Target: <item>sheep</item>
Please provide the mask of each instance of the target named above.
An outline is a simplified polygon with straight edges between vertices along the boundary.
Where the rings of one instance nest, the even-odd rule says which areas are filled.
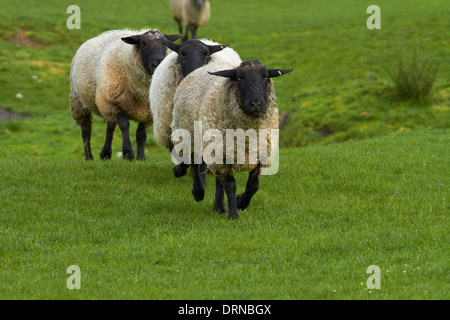
[[[196,123],[201,123],[201,137],[211,129],[221,134],[223,140],[214,138],[217,150],[223,149],[226,144],[227,129],[256,130],[260,142],[266,140],[269,150],[274,150],[272,144],[276,145],[278,141],[271,141],[272,134],[258,133],[258,129],[278,129],[278,112],[273,84],[270,78],[277,77],[294,70],[268,69],[257,60],[243,61],[238,67],[230,68],[226,63],[218,64],[211,63],[193,72],[180,83],[175,94],[172,127],[173,132],[172,139],[174,146],[179,140],[178,130],[182,129],[187,131],[191,137],[195,137]],[[263,163],[260,158],[253,162],[249,161],[251,145],[245,151],[245,163],[240,164],[236,159],[236,154],[231,154],[232,162],[228,161],[229,154],[224,151],[222,161],[206,162],[209,170],[216,175],[216,192],[214,210],[225,214],[224,190],[228,200],[228,219],[238,219],[237,209],[245,210],[248,206],[253,195],[257,192],[262,168],[269,166],[270,162]],[[193,188],[192,192],[196,201],[203,198],[205,190],[199,177],[198,155],[194,145],[191,145],[191,155],[187,157],[187,161],[192,163],[191,168],[193,175]],[[233,169],[237,171],[250,171],[245,192],[236,197],[236,183],[232,173]],[[203,138],[201,153],[211,143]],[[230,143],[235,144],[234,137]]]
[[[100,159],[111,159],[111,147],[114,131],[117,124],[121,130],[123,139],[122,146],[123,157],[130,160],[135,158],[129,135],[129,119],[139,122],[136,134],[138,159],[145,160],[145,153],[146,129],[153,123],[148,98],[150,81],[156,68],[169,52],[162,40],[166,38],[173,41],[181,37],[180,35],[162,35],[157,29],[145,29],[138,31],[125,29],[107,31],[81,45],[74,57],[71,64],[70,79],[70,101],[72,117],[81,128],[86,160],[93,160],[90,143],[92,124],[92,113],[101,116],[107,121],[106,140],[100,154]]]
[[[183,23],[186,29],[185,34],[183,41],[188,41],[188,32],[191,32],[192,36],[192,40],[197,38],[197,29],[205,24],[210,18],[210,4],[208,0],[170,0],[170,8],[172,12],[174,20],[178,23],[179,29],[180,34],[183,34],[183,29],[182,27]]]
[[[238,54],[232,49],[228,47],[209,40],[203,39],[201,40],[190,40],[179,45],[166,41],[165,43],[173,52],[168,55],[156,69],[150,86],[149,95],[150,104],[153,118],[153,128],[155,140],[161,145],[171,152],[173,147],[170,137],[172,131],[171,127],[173,108],[173,98],[177,87],[181,80],[196,69],[210,62],[223,61],[228,61],[231,65],[236,66],[240,65],[241,60]],[[186,174],[187,167],[178,166],[174,168],[174,177],[180,177]]]
[[[179,33],[182,34],[183,34],[182,22],[182,10],[185,0],[170,0],[170,7],[173,17],[173,19],[177,22],[179,29]]]

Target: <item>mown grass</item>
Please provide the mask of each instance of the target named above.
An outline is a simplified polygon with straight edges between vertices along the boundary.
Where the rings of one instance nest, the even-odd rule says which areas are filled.
[[[195,204],[190,193],[191,186],[188,178],[178,180],[171,177],[171,166],[167,155],[154,155],[147,162],[60,160],[0,160],[2,179],[0,217],[0,232],[2,243],[0,254],[0,297],[4,299],[283,299],[448,299],[448,259],[449,137],[449,130],[406,133],[364,141],[281,151],[279,174],[262,178],[261,187],[250,207],[241,213],[239,221],[230,221],[224,216],[212,212],[214,192],[213,176],[209,176],[205,202]],[[368,290],[366,268],[377,264],[381,269],[381,290]],[[78,265],[81,270],[81,290],[67,290],[68,265]],[[246,174],[237,174],[239,191],[245,187]]]

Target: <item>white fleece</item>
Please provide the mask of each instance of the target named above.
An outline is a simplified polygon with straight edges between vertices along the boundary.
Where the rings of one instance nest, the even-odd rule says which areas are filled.
[[[152,76],[147,73],[141,63],[139,54],[134,46],[123,42],[121,38],[138,34],[142,34],[152,29],[145,29],[138,31],[126,29],[107,31],[85,42],[77,51],[72,61],[70,76],[71,84],[71,107],[73,118],[77,120],[91,112],[103,117],[106,121],[116,122],[117,113],[124,113],[128,119],[145,123],[147,128],[153,123],[148,98],[150,84]],[[154,37],[161,36],[158,32],[149,36]]]
[[[173,100],[177,87],[183,78],[178,60],[178,54],[172,51],[161,63],[156,69],[153,75],[153,79],[151,83],[149,97],[153,121],[154,136],[157,142],[166,148],[170,151],[171,142],[170,137],[172,132],[171,125],[173,115]],[[228,47],[211,55],[211,60],[209,64],[213,63],[224,62],[233,67],[237,66],[241,63],[241,59],[235,50]],[[201,39],[202,42],[208,45],[218,45],[220,44],[206,39]]]
[[[259,154],[257,150],[246,148],[245,155],[245,164],[237,164],[236,141],[234,141],[235,145],[234,164],[226,164],[226,129],[241,129],[245,132],[249,129],[256,130],[258,142],[260,135],[259,129],[268,129],[267,142],[267,156],[271,156],[272,143],[276,144],[279,141],[272,141],[270,129],[278,129],[278,111],[272,80],[267,83],[267,104],[265,113],[257,118],[250,117],[243,112],[237,83],[227,78],[211,75],[207,72],[212,72],[231,69],[237,67],[224,62],[210,63],[196,70],[190,74],[179,84],[174,97],[174,104],[172,130],[184,129],[190,132],[192,141],[194,140],[194,121],[202,121],[202,137],[208,129],[217,129],[223,136],[223,145],[218,144],[216,148],[223,148],[223,164],[208,164],[208,168],[219,178],[231,174],[232,170],[241,171],[252,171],[258,164],[262,167],[270,167],[270,162],[263,165],[258,157],[254,163],[249,163],[249,154]],[[213,143],[208,141],[203,141],[203,149],[207,146]],[[273,145],[274,151],[279,146]],[[193,143],[190,150],[194,151]]]

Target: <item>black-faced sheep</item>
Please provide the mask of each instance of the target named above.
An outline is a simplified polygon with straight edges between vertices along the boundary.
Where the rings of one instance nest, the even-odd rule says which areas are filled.
[[[274,150],[272,144],[279,142],[272,140],[270,130],[278,130],[278,112],[273,84],[270,78],[277,77],[293,70],[268,69],[258,61],[252,60],[243,62],[237,67],[233,68],[226,64],[209,64],[193,72],[179,84],[174,99],[174,107],[172,127],[174,144],[179,142],[178,130],[189,132],[189,137],[194,137],[198,129],[197,124],[201,124],[201,136],[213,132],[214,140],[202,138],[202,152],[207,148],[211,149],[211,144],[215,144],[213,162],[207,161],[204,153],[202,155],[210,171],[216,175],[216,195],[214,207],[214,211],[225,212],[224,191],[228,199],[228,218],[233,219],[238,218],[237,209],[243,210],[247,208],[252,197],[259,188],[261,169],[270,165],[270,161],[262,161],[259,157],[250,161],[252,154],[252,148],[258,148],[262,141],[268,150]],[[247,146],[242,150],[245,161],[237,161],[236,137],[231,135],[231,141],[227,141],[227,130],[240,131],[245,132],[249,129],[255,129],[259,145]],[[194,187],[192,191],[195,199],[203,198],[204,190],[199,174],[198,154],[196,154],[196,146],[192,143],[190,159],[191,169],[193,173]],[[236,198],[236,183],[232,173],[233,169],[237,171],[250,171],[245,192]],[[233,146],[233,151],[232,155],[226,148],[229,144]],[[265,155],[272,153],[266,150]],[[255,155],[261,154],[258,150]]]
[[[190,32],[193,40],[197,38],[197,29],[205,24],[210,18],[210,4],[208,0],[170,0],[170,6],[173,16],[174,20],[178,23],[179,29],[180,34],[183,34],[183,29],[182,24],[186,27],[184,41],[188,41],[188,32]]]
[[[241,60],[238,54],[232,49],[228,47],[209,40],[201,39],[203,40],[190,40],[179,45],[166,40],[165,43],[173,52],[168,55],[158,67],[155,71],[151,85],[149,97],[153,120],[153,130],[156,141],[170,152],[173,147],[170,137],[172,132],[171,125],[173,114],[173,99],[177,87],[183,78],[198,68],[211,62],[222,61],[227,61],[231,65],[236,66],[240,64]],[[176,177],[182,176],[186,173],[187,167],[177,167],[173,170]]]
[[[139,122],[136,134],[138,159],[145,159],[145,153],[146,129],[153,123],[148,99],[150,82],[154,71],[169,52],[162,40],[166,38],[157,29],[147,29],[136,32],[126,29],[108,31],[85,42],[77,51],[72,61],[70,76],[70,99],[72,116],[81,128],[86,160],[93,160],[90,144],[92,122],[91,113],[96,114],[104,118],[107,122],[106,141],[100,153],[100,159],[111,159],[111,147],[114,130],[117,124],[121,130],[123,141],[122,145],[123,157],[127,159],[134,159],[135,155],[131,143],[129,135],[129,119]],[[170,40],[175,41],[180,35],[165,36]]]

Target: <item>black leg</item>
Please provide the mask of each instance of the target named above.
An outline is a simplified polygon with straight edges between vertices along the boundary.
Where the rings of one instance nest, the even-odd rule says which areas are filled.
[[[188,169],[190,165],[183,163],[181,163],[173,168],[174,176],[177,178],[179,178],[186,175]]]
[[[222,179],[222,184],[228,199],[228,216],[229,220],[238,219],[238,215],[236,203],[236,183],[234,178],[231,173],[230,175],[226,176]]]
[[[116,123],[113,123],[109,121],[107,121],[107,126],[105,143],[100,153],[100,157],[102,160],[111,159],[112,153],[112,144],[114,131],[116,127]]]
[[[82,137],[84,146],[85,154],[85,159],[88,160],[94,160],[93,156],[92,155],[90,143],[92,126],[92,121],[91,116],[87,116],[82,119],[79,123],[81,127],[82,133]]]
[[[207,164],[202,159],[202,164],[200,166],[200,173],[203,185],[206,186],[206,174],[208,170]]]
[[[216,212],[222,213],[226,213],[226,210],[224,200],[224,189],[221,181],[216,176],[216,184],[215,201],[213,210]]]
[[[190,165],[183,162],[183,158],[181,157],[177,154],[172,152],[173,150],[173,146],[170,146],[170,151],[173,157],[175,157],[176,161],[180,164],[176,165],[173,169],[173,172],[175,177],[178,178],[185,176]]]
[[[262,168],[258,167],[249,173],[249,177],[246,185],[246,189],[245,192],[237,196],[237,208],[241,210],[245,210],[249,205],[252,197],[258,191],[260,178],[261,169]]]
[[[117,115],[117,121],[120,129],[122,133],[122,140],[123,138],[122,147],[123,157],[124,159],[133,160],[135,157],[133,149],[131,143],[130,139],[129,130],[130,124],[128,119],[123,115],[119,115],[118,117]]]
[[[145,127],[145,123],[140,122],[137,129],[136,133],[137,147],[137,159],[140,160],[145,160],[145,144],[147,137],[147,133]]]
[[[185,35],[182,42],[184,42],[188,41],[188,39],[189,33],[188,35],[189,30],[189,26],[185,26]]]
[[[175,21],[178,23],[179,30],[179,34],[182,35],[183,34],[183,30],[181,21],[177,21],[179,20]]]
[[[200,173],[200,165],[196,164],[191,164],[191,171],[193,182],[193,186],[192,193],[194,197],[194,200],[198,202],[202,201],[204,199],[205,191]]]
[[[192,39],[197,39],[197,27],[193,26],[191,29],[192,37]]]

